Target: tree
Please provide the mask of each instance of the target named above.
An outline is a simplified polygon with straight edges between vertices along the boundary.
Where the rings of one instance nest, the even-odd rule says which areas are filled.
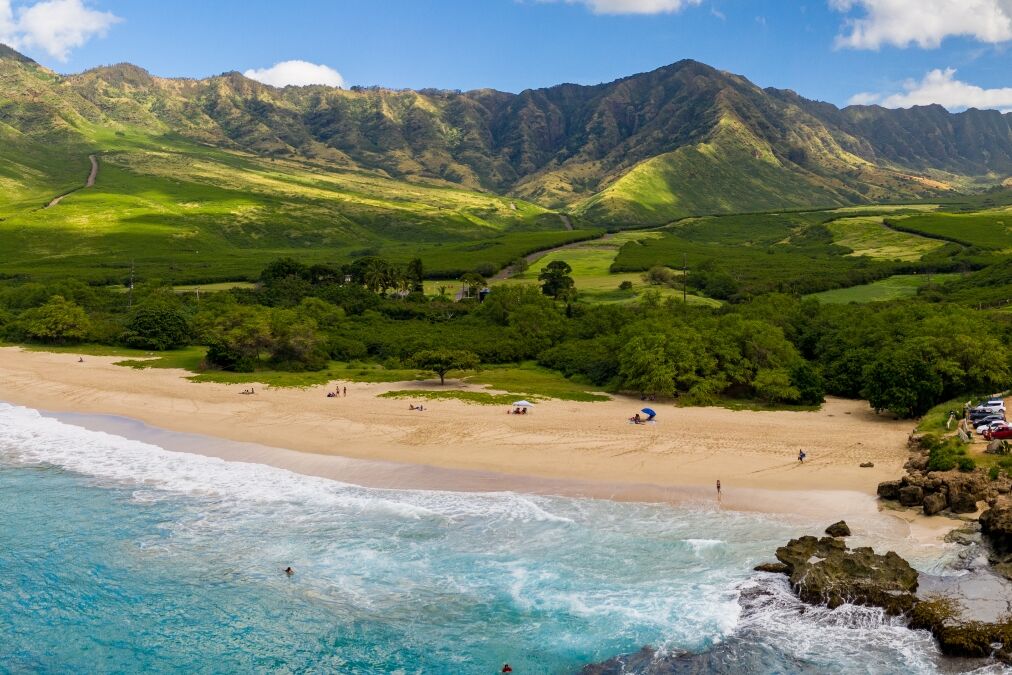
[[[658,335],[644,335],[633,338],[622,350],[619,359],[619,373],[625,386],[644,394],[654,394],[671,395],[675,388],[675,365],[670,361],[666,352],[664,336]]]
[[[235,305],[227,308],[214,318],[213,324],[207,327],[203,336],[209,346],[207,361],[224,369],[245,372],[253,371],[261,360],[264,352],[270,352],[273,347],[274,338],[272,334],[269,310],[263,308],[241,305]]]
[[[276,310],[272,313],[270,326],[272,335],[271,358],[276,366],[281,366],[286,370],[320,370],[326,367],[328,358],[324,338],[318,333],[316,320],[295,310]]]
[[[517,275],[525,273],[530,266],[526,257],[521,256],[515,260],[510,265],[510,270],[512,275]]]
[[[414,258],[407,264],[406,275],[410,282],[410,291],[419,293],[424,292],[424,267],[421,258]]]
[[[81,307],[59,295],[53,295],[43,306],[25,311],[21,316],[21,328],[29,339],[58,344],[83,341],[88,336],[91,325],[88,316]]]
[[[478,292],[486,286],[487,282],[485,278],[480,274],[476,272],[468,272],[461,277],[461,281],[468,291],[468,297],[477,296]]]
[[[935,403],[943,390],[942,379],[931,363],[920,354],[899,347],[884,354],[877,360],[866,367],[864,373],[865,384],[862,393],[876,411],[887,409],[902,418],[910,418],[924,413]]]
[[[190,324],[187,318],[180,309],[164,302],[153,301],[138,306],[130,318],[123,339],[129,346],[145,349],[166,350],[187,344],[191,336]]]
[[[798,389],[791,384],[790,374],[784,369],[765,369],[759,370],[753,382],[753,387],[758,398],[768,403],[790,402],[797,401],[800,396]]]
[[[650,268],[643,276],[644,281],[652,285],[661,285],[670,286],[674,284],[677,275],[669,268],[661,265],[657,265]]]
[[[798,390],[797,402],[804,405],[817,405],[824,402],[825,386],[822,377],[817,369],[811,363],[801,360],[790,370],[790,384]]]
[[[445,377],[448,372],[458,370],[478,370],[480,363],[479,358],[473,352],[462,350],[436,349],[438,350],[427,350],[416,353],[411,361],[414,367],[431,372],[439,376],[441,385],[445,384]]]
[[[542,269],[538,277],[542,284],[542,292],[546,295],[557,299],[569,297],[571,292],[575,289],[575,283],[571,276],[572,269],[570,265],[560,260],[554,260]]]
[[[290,277],[295,277],[306,280],[309,276],[309,269],[302,263],[292,258],[288,257],[278,259],[267,265],[261,273],[260,278],[261,283],[268,285],[282,279]]]

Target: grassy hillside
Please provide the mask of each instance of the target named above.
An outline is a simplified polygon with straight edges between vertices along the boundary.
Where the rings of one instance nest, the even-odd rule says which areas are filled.
[[[889,223],[896,229],[955,242],[991,251],[999,251],[1012,252],[1012,209],[1004,208],[971,213],[939,213],[907,218]]]
[[[808,296],[824,303],[833,304],[861,303],[885,301],[915,296],[920,288],[941,284],[960,277],[956,274],[943,274],[935,275],[921,274],[919,275],[895,275],[882,280],[867,284],[827,291]]]
[[[364,172],[335,172],[291,160],[271,160],[239,152],[202,146],[173,137],[149,137],[138,131],[110,133],[85,128],[81,136],[90,142],[80,151],[97,150],[101,167],[95,187],[73,192],[53,208],[40,208],[55,195],[84,183],[90,166],[85,154],[72,154],[73,145],[64,144],[62,181],[51,178],[29,185],[22,180],[18,201],[4,202],[0,247],[7,252],[0,261],[0,274],[38,277],[68,274],[92,280],[120,279],[133,262],[145,277],[160,277],[177,281],[242,278],[256,274],[267,261],[285,254],[320,262],[380,252],[394,259],[408,258],[428,248],[428,263],[452,271],[488,261],[500,267],[519,255],[588,235],[566,231],[558,216],[538,206],[519,200],[448,187],[403,182]],[[33,158],[20,155],[17,147],[5,146],[0,153],[24,166]]]

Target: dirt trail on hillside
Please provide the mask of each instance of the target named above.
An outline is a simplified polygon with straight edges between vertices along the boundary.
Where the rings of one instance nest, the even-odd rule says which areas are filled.
[[[97,177],[99,167],[96,155],[93,154],[89,156],[91,167],[89,175],[84,186],[76,188],[56,197],[49,202],[45,208],[50,208],[60,203],[62,199],[71,194],[82,189],[93,187]]]

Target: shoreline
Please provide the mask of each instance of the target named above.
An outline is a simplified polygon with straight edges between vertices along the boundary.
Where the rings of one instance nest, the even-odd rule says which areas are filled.
[[[745,512],[805,516],[862,518],[880,512],[875,499],[863,493],[845,490],[797,491],[745,488],[724,494],[718,503],[713,489],[687,485],[668,486],[646,483],[626,483],[573,479],[558,479],[466,469],[451,469],[421,464],[412,464],[311,453],[206,435],[165,430],[135,419],[113,415],[40,410],[41,415],[72,425],[147,443],[172,451],[218,458],[226,461],[268,465],[296,473],[377,489],[467,492],[504,492],[636,502],[661,503]],[[795,507],[801,503],[807,505],[803,512]]]
[[[844,519],[855,529],[854,539],[876,546],[888,541],[889,547],[915,556],[922,563],[940,561],[949,545],[943,540],[946,534],[966,523],[961,519],[925,516],[912,510],[884,507],[875,496],[849,490],[780,490],[745,488],[724,495],[718,503],[712,490],[697,486],[669,486],[570,479],[549,479],[532,476],[429,466],[316,454],[205,435],[165,430],[131,418],[112,415],[38,410],[43,416],[82,428],[146,443],[172,451],[236,462],[264,465],[302,475],[317,477],[371,489],[465,493],[507,493],[626,502],[663,504],[706,511],[757,514],[795,521],[801,527],[819,526]]]
[[[25,351],[15,347],[0,348],[0,400],[65,415],[117,416],[139,421],[154,429],[226,440],[235,444],[223,458],[263,463],[339,480],[351,475],[379,487],[505,489],[644,501],[715,501],[715,480],[720,479],[724,488],[723,507],[807,515],[836,508],[844,514],[863,502],[862,510],[877,511],[874,494],[878,481],[898,476],[907,457],[908,422],[893,422],[874,415],[863,402],[831,399],[817,412],[766,412],[662,406],[657,425],[632,426],[625,421],[640,401],[621,398],[591,403],[552,400],[539,403],[529,417],[505,415],[503,406],[477,406],[449,400],[426,401],[426,412],[407,411],[408,400],[376,397],[391,389],[431,388],[431,383],[348,384],[348,398],[327,399],[325,385],[303,389],[274,389],[256,385],[257,396],[238,395],[244,386],[190,382],[186,371],[163,369],[139,370],[113,365],[117,358],[89,356],[80,364],[75,354]],[[810,459],[800,466],[795,457],[799,448],[805,449]],[[875,468],[859,468],[862,461],[874,461]]]

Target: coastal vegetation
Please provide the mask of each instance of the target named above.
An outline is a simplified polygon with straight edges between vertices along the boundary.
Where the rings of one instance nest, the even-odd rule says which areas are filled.
[[[8,340],[59,345],[82,342],[135,347],[169,355],[164,366],[183,367],[217,381],[264,381],[276,373],[294,374],[274,381],[299,385],[331,379],[414,379],[428,371],[444,381],[446,374],[476,372],[468,379],[511,394],[565,398],[595,396],[592,392],[626,392],[645,397],[675,397],[684,405],[753,401],[765,406],[818,404],[826,394],[868,399],[875,409],[910,418],[965,392],[998,390],[1012,378],[1012,322],[956,304],[915,298],[902,302],[838,305],[776,293],[714,307],[682,303],[679,298],[647,294],[625,305],[584,303],[564,261],[552,261],[538,272],[541,282],[502,284],[484,296],[458,301],[424,292],[425,265],[418,258],[403,265],[374,256],[336,267],[281,258],[264,268],[256,285],[202,293],[181,293],[155,281],[136,284],[130,292],[77,282],[7,284],[0,286],[0,328]],[[134,358],[131,365],[149,367],[158,365]]]

